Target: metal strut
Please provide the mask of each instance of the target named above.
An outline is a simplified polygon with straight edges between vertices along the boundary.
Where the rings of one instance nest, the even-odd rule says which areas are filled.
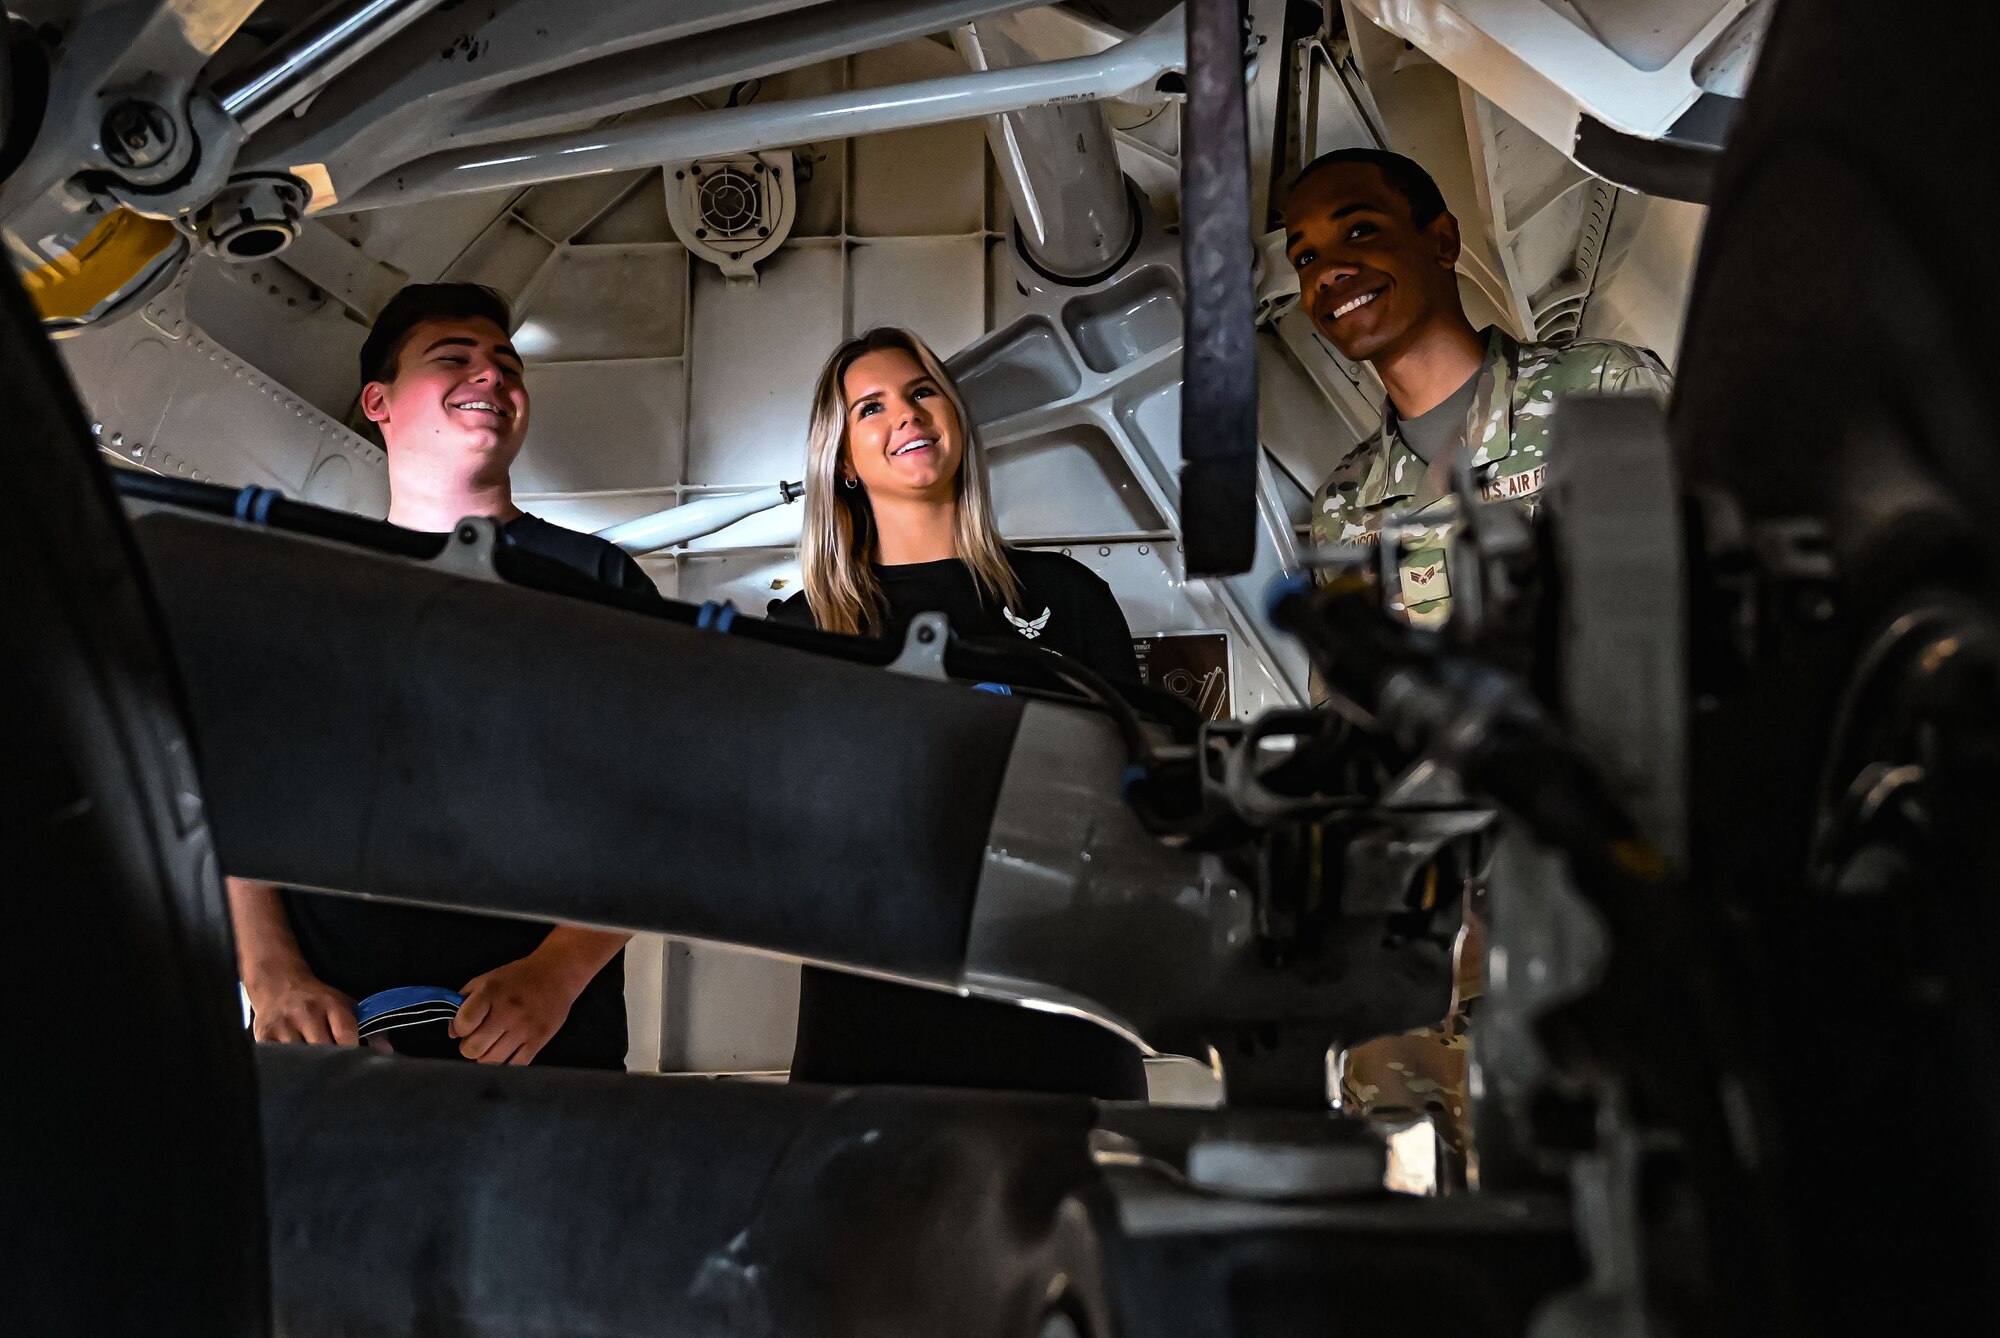
[[[440,0],[348,0],[325,8],[281,40],[253,64],[216,91],[222,107],[251,135],[279,118],[437,6]]]

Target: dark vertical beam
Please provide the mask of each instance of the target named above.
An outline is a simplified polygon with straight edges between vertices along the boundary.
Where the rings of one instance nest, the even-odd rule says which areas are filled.
[[[1241,0],[1188,0],[1188,94],[1182,174],[1183,267],[1187,289],[1182,404],[1181,526],[1188,574],[1227,575],[1248,571],[1254,557],[1256,514],[1257,393],[1243,23]]]
[[[268,1332],[265,1243],[254,1074],[236,997],[234,946],[173,665],[133,547],[64,370],[12,274],[0,274],[0,436],[14,477],[0,496],[0,560],[7,574],[0,634],[0,851],[5,851],[7,960],[0,986],[0,1081],[8,1095],[1,1120],[0,1201],[7,1213],[0,1332],[49,1338],[145,1333],[160,1338],[261,1338]]]

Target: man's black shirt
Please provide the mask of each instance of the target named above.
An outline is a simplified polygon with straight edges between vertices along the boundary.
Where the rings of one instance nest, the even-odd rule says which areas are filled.
[[[500,528],[502,541],[520,551],[556,561],[608,587],[655,598],[659,590],[634,559],[617,546],[595,536],[565,529],[525,512]]]
[[[472,978],[533,953],[554,926],[547,923],[284,890],[280,897],[308,968],[320,979],[358,1000],[384,989],[401,986],[437,986],[460,991]],[[627,1043],[622,951],[597,974],[573,1003],[565,1024],[536,1057],[535,1063],[623,1069]],[[522,551],[555,561],[611,588],[656,595],[657,589],[634,560],[613,544],[523,514],[501,527],[502,541]]]
[[[826,1083],[894,1083],[1079,1093],[1109,1099],[1141,1099],[1147,1091],[1141,1054],[1131,1043],[1090,1022],[979,998],[968,998],[829,969],[804,968],[792,1078]],[[1101,674],[1136,681],[1139,677],[1128,625],[1108,585],[1078,562],[1059,554],[1011,549],[1007,555],[1022,586],[1021,607],[994,607],[982,599],[968,567],[958,559],[874,568],[888,603],[886,637],[898,640],[917,613],[945,613],[955,633],[966,638],[1017,638],[1070,655]],[[773,619],[811,626],[812,616],[803,592],[770,607]]]

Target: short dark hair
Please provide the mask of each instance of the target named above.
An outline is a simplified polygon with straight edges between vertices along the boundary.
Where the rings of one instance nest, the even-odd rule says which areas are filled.
[[[485,319],[496,325],[505,334],[511,334],[512,318],[509,300],[494,288],[474,283],[409,284],[392,297],[377,317],[360,353],[361,385],[394,380],[401,348],[410,332],[427,321]]]
[[[1355,163],[1375,166],[1391,188],[1407,200],[1415,226],[1421,229],[1446,211],[1446,204],[1435,181],[1427,171],[1413,160],[1403,155],[1380,149],[1351,147],[1331,151],[1316,158],[1302,169],[1290,184],[1294,192],[1308,177],[1325,168],[1337,165]]]

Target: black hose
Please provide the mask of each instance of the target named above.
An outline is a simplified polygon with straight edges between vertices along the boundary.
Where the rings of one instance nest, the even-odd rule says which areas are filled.
[[[126,498],[274,528],[418,560],[433,560],[444,550],[450,536],[411,530],[394,524],[283,497],[277,490],[258,487],[233,488],[126,469],[109,471],[118,492]],[[1135,761],[1146,752],[1134,703],[1181,738],[1191,741],[1198,722],[1179,699],[1139,684],[1117,684],[1047,649],[953,638],[944,651],[945,670],[955,678],[994,682],[1094,702],[1113,715]],[[496,573],[515,584],[617,607],[687,625],[701,625],[699,605],[610,588],[543,556],[502,546],[494,555]],[[849,636],[765,619],[738,617],[728,623],[728,634],[861,664],[885,666],[895,660],[900,647],[881,638]]]
[[[355,514],[288,499],[274,489],[232,488],[127,469],[115,469],[109,473],[118,492],[124,497],[197,511],[205,514],[249,520],[253,519],[272,527],[420,559],[434,558],[443,551],[449,536],[423,533]]]

